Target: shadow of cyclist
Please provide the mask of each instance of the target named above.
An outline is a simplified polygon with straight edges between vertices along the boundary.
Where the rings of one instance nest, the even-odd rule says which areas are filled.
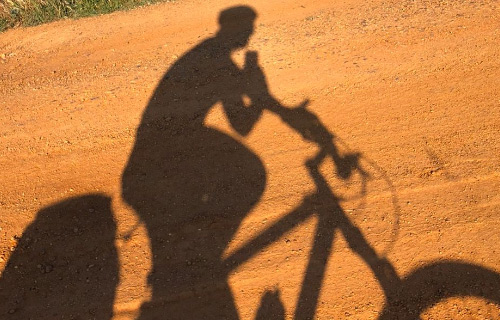
[[[265,171],[260,159],[242,144],[222,132],[204,125],[204,118],[213,105],[220,102],[233,129],[241,135],[247,135],[259,118],[264,108],[277,114],[290,126],[305,138],[324,146],[334,138],[315,115],[305,109],[306,101],[298,108],[291,109],[283,107],[269,92],[264,74],[258,65],[256,52],[247,52],[245,67],[241,69],[235,65],[230,56],[233,51],[245,47],[252,33],[256,13],[248,7],[240,6],[222,10],[219,19],[220,29],[216,36],[203,41],[185,54],[168,70],[158,85],[143,115],[130,158],[122,176],[122,196],[134,209],[145,224],[151,243],[153,266],[148,281],[152,291],[152,299],[142,306],[141,319],[157,319],[167,314],[174,319],[237,319],[238,315],[227,281],[229,272],[268,245],[270,241],[284,234],[278,229],[272,229],[266,240],[246,248],[245,253],[223,260],[222,255],[242,220],[259,200],[264,189],[266,180]],[[314,313],[327,259],[330,253],[335,225],[329,224],[321,231],[332,236],[317,241],[304,282],[310,284],[302,288],[297,315],[303,319]],[[334,157],[338,174],[346,179],[353,167],[354,158],[341,158],[334,147],[327,152]],[[281,306],[274,296],[267,295],[262,302],[259,318],[268,313],[268,305]],[[308,215],[297,210],[299,217],[290,214],[283,229],[292,228]],[[333,194],[327,194],[331,197],[324,200],[341,210]],[[251,106],[244,105],[244,96],[251,98]]]
[[[233,129],[242,136],[247,135],[261,115],[262,108],[254,103],[249,107],[244,104],[243,96],[252,92],[267,91],[264,82],[249,79],[250,68],[240,69],[229,56],[235,50],[245,47],[252,33],[256,13],[248,7],[240,6],[221,11],[219,19],[220,29],[214,37],[204,40],[177,60],[160,81],[143,115],[132,152],[122,176],[122,196],[134,209],[146,226],[151,245],[153,266],[148,279],[152,292],[151,301],[142,306],[140,319],[237,319],[238,315],[227,281],[228,273],[231,267],[223,264],[222,255],[244,217],[259,200],[264,190],[266,179],[263,164],[253,152],[231,137],[217,130],[204,126],[204,118],[215,103],[220,102]]]

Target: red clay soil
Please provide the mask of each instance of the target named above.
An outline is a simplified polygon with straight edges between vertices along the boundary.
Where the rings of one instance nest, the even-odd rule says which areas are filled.
[[[247,50],[256,51],[271,94],[284,106],[293,107],[308,99],[308,113],[291,113],[291,119],[266,109],[248,133],[236,128],[227,106],[215,98],[206,114],[189,115],[190,106],[196,104],[200,81],[234,97],[241,78],[210,79],[210,72],[221,74],[218,64],[202,66],[203,80],[191,81],[198,70],[181,70],[183,65],[196,67],[197,58],[178,59],[217,32],[219,12],[240,2],[217,0],[183,0],[103,16],[10,30],[0,35],[0,266],[0,319],[131,319],[140,318],[192,319],[225,318],[215,312],[232,309],[242,319],[375,319],[380,316],[405,319],[420,312],[423,319],[500,319],[500,131],[500,8],[497,1],[379,0],[252,1],[251,6],[258,14],[249,44],[231,55],[236,65],[243,69]],[[319,168],[333,194],[314,197],[317,188],[329,189],[305,165],[321,148],[293,127],[287,119],[300,125],[327,128],[351,176],[343,178],[337,162],[326,156]],[[166,71],[177,64],[165,94],[180,107],[189,106],[171,116],[143,118],[144,111],[158,105],[150,100]],[[212,197],[197,188],[212,186],[218,202],[209,208],[229,211],[218,215],[207,209],[198,217],[189,201],[210,202]],[[369,177],[363,190],[363,176],[355,170],[355,154]],[[312,210],[292,211],[303,203],[310,203]],[[170,218],[172,212],[187,216]],[[314,113],[321,123],[310,120]]]

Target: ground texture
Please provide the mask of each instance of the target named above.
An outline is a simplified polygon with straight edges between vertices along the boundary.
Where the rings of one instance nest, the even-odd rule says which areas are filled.
[[[380,0],[257,1],[250,3],[258,15],[249,47],[233,54],[234,63],[243,67],[246,49],[259,52],[258,61],[267,78],[270,92],[285,106],[294,106],[309,98],[309,107],[335,137],[341,154],[360,152],[360,163],[370,175],[364,197],[359,173],[345,181],[335,176],[332,163],[326,160],[321,168],[346,215],[380,256],[385,257],[402,279],[429,264],[452,260],[500,273],[500,8],[496,1]],[[31,28],[10,30],[0,35],[0,271],[0,294],[2,319],[104,318],[135,319],[144,310],[191,301],[193,297],[216,295],[219,288],[210,284],[173,290],[174,294],[144,305],[153,295],[147,276],[156,259],[150,243],[169,243],[164,239],[150,239],[138,213],[122,199],[122,175],[134,145],[143,112],[165,71],[195,45],[216,33],[218,12],[239,2],[185,0],[75,21],[62,21]],[[242,136],[233,129],[218,103],[204,118],[205,127],[244,146],[260,159],[267,175],[262,195],[239,222],[223,254],[227,257],[286,215],[317,187],[304,164],[319,148],[285,124],[279,116],[266,110],[249,134]],[[267,318],[306,314],[296,309],[320,217],[313,215],[302,219],[231,271],[227,281],[240,319]],[[318,294],[314,317],[318,319],[375,319],[386,303],[383,289],[367,262],[351,249],[353,243],[337,228],[332,248],[325,247],[328,257],[321,284],[309,290]],[[499,305],[480,298],[452,297],[425,309],[423,319],[500,319]],[[178,276],[195,275],[205,260],[187,255],[191,245],[202,245],[188,239],[205,228],[225,228],[214,216],[209,222],[190,219],[179,223],[183,236],[174,241],[181,252],[173,251],[175,265],[194,270]],[[213,161],[226,156],[218,148],[207,147],[203,152]],[[463,292],[496,290],[500,287],[477,288],[465,278]],[[64,294],[66,300],[58,303],[49,299],[53,294]],[[200,155],[199,143],[193,145],[193,154]],[[450,267],[450,274],[469,273]],[[84,217],[97,212],[103,216]]]

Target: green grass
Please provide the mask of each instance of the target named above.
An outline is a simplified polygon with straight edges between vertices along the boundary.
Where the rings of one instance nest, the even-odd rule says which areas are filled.
[[[140,6],[168,0],[0,0],[0,32],[12,27],[23,26],[32,26],[64,18],[77,18],[108,13],[119,10],[125,10]]]

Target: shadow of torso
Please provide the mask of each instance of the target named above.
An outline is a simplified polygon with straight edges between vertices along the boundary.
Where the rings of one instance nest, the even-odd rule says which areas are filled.
[[[176,319],[237,319],[237,313],[227,281],[228,273],[233,266],[224,266],[222,255],[244,217],[258,201],[265,187],[265,170],[259,158],[242,144],[225,134],[203,125],[204,118],[214,103],[221,102],[228,117],[244,132],[249,132],[256,119],[246,118],[245,110],[241,110],[245,84],[244,74],[232,61],[228,53],[216,38],[210,38],[201,43],[183,56],[169,69],[159,84],[144,113],[130,158],[122,177],[123,197],[135,210],[145,224],[150,239],[153,258],[153,269],[148,279],[152,290],[152,301],[142,307],[141,319],[163,318]]]

